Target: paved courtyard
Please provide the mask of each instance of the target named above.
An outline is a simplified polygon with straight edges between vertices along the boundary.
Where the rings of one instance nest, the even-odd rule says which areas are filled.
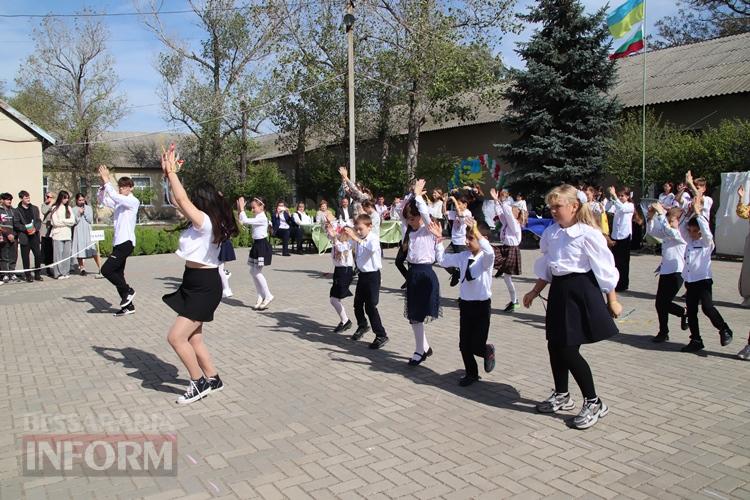
[[[750,364],[734,358],[747,339],[749,311],[737,306],[738,262],[715,262],[714,298],[735,332],[735,341],[724,349],[705,318],[701,318],[707,350],[700,356],[678,352],[688,337],[672,319],[672,341],[657,347],[648,340],[657,330],[653,301],[657,256],[633,256],[630,294],[621,297],[628,316],[618,322],[622,333],[613,340],[583,348],[593,370],[599,393],[611,407],[610,414],[591,430],[579,431],[566,427],[565,417],[536,414],[533,403],[548,396],[552,383],[544,340],[542,303],[510,315],[500,312],[509,299],[502,280],[495,280],[491,340],[498,348],[498,368],[469,389],[457,386],[462,364],[458,349],[457,289],[448,288],[448,275],[440,270],[444,317],[426,327],[435,355],[415,369],[405,364],[413,349],[413,335],[403,315],[401,280],[393,265],[394,250],[387,251],[380,310],[392,341],[381,352],[367,349],[371,334],[359,343],[330,331],[337,321],[328,300],[330,256],[276,257],[266,275],[276,299],[267,312],[252,311],[255,296],[245,263],[246,249],[230,267],[235,297],[221,304],[215,321],[205,329],[207,341],[228,388],[188,407],[175,405],[175,398],[184,390],[187,374],[164,338],[174,315],[159,299],[180,282],[182,262],[175,256],[134,257],[128,262],[128,278],[137,291],[137,315],[114,319],[115,291],[107,281],[88,278],[0,286],[0,333],[3,382],[0,392],[0,498],[369,498],[661,498],[750,498]],[[169,477],[33,477],[22,475],[20,463],[22,436],[49,433],[172,433],[178,442],[178,475]],[[531,265],[537,251],[523,251],[525,275],[517,281],[520,295],[531,287]],[[571,390],[580,404],[580,393],[571,378]]]

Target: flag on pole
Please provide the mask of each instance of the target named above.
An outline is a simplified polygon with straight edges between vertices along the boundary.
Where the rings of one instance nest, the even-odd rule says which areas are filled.
[[[645,4],[644,0],[628,0],[618,7],[608,16],[607,21],[608,27],[612,35],[616,39],[621,38],[630,31],[632,27],[643,20],[645,15]]]
[[[614,53],[609,56],[610,59],[616,59],[621,58],[638,51],[644,48],[643,27],[641,26],[638,30],[617,49]]]

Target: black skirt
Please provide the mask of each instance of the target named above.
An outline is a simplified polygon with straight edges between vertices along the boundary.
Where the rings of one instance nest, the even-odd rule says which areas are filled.
[[[340,299],[344,299],[353,295],[349,288],[353,279],[353,271],[352,267],[342,267],[336,266],[333,275],[333,283],[330,290],[329,296]]]
[[[272,249],[266,237],[263,239],[259,239],[253,240],[253,244],[250,250],[248,260],[248,265],[259,267],[267,266],[271,265],[272,257]]]
[[[587,273],[574,273],[562,276],[553,277],[549,293],[546,317],[546,337],[549,343],[558,346],[574,346],[602,341],[619,333],[618,329],[609,313],[608,309],[593,272]]]
[[[231,240],[225,240],[221,245],[218,260],[221,262],[228,262],[236,260],[236,255]]]
[[[437,319],[442,315],[440,304],[440,297],[439,282],[431,264],[409,264],[407,279],[405,311],[405,316],[409,321],[418,323],[427,322]]]
[[[213,320],[214,313],[222,299],[222,282],[217,268],[196,269],[186,267],[183,276],[183,282],[175,292],[163,296],[162,300],[179,315],[194,321],[209,322]]]

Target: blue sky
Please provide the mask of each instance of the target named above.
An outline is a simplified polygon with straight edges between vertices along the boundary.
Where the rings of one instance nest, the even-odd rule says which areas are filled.
[[[116,128],[122,131],[155,131],[169,129],[169,125],[163,119],[156,90],[160,83],[160,78],[153,64],[162,47],[153,35],[144,28],[137,16],[122,16],[102,18],[110,31],[110,51],[115,61],[115,68],[121,80],[121,91],[126,95],[130,106],[135,106]],[[40,22],[39,18],[0,18],[0,80],[4,80],[12,91],[19,66],[34,51],[31,36],[32,28]],[[135,11],[133,3],[128,1],[108,0],[89,1],[77,0],[37,0],[33,2],[32,1],[2,2],[0,14],[28,14],[73,13],[87,6],[94,6],[96,10],[110,13]],[[517,67],[522,66],[523,62],[513,50],[517,41],[527,40],[532,32],[530,27],[518,35],[510,35],[503,39],[499,49],[506,64]],[[647,3],[648,29],[652,30],[654,22],[662,17],[676,13],[674,2],[667,0],[652,0]],[[195,38],[197,34],[188,15],[170,15],[165,17],[187,39]],[[163,0],[162,10],[183,10],[188,8],[186,0]],[[606,4],[604,0],[582,0],[588,11],[592,11]],[[534,0],[519,0],[519,8],[525,10]],[[621,0],[614,0],[611,5],[618,5]]]

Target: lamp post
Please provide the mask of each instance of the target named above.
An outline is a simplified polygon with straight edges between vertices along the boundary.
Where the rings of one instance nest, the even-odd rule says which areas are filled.
[[[352,182],[356,182],[355,147],[355,129],[354,84],[354,44],[353,27],[355,20],[354,13],[354,0],[348,0],[347,8],[347,12],[344,17],[344,24],[346,28],[348,48],[348,97],[349,119],[349,176]]]

